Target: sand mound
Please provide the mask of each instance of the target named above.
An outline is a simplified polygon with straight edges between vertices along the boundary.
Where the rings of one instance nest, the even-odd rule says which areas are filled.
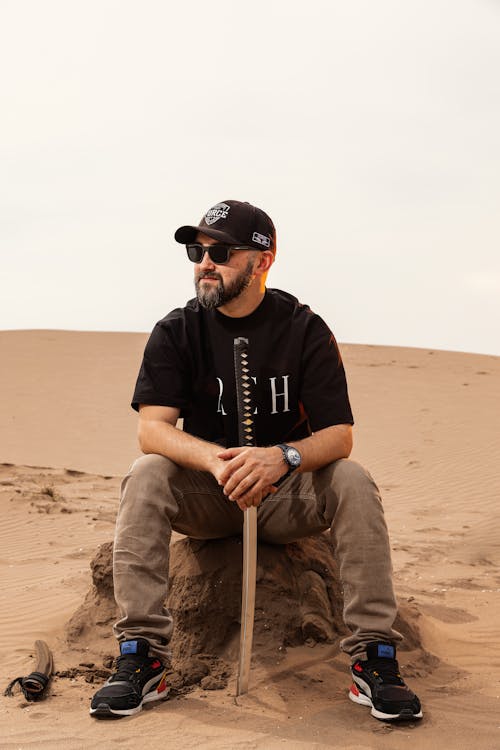
[[[175,630],[172,642],[172,677],[176,689],[199,683],[206,688],[224,688],[237,662],[240,631],[242,544],[240,537],[206,541],[183,539],[171,545],[170,591],[168,605],[174,617]],[[266,665],[275,664],[283,659],[289,647],[337,642],[347,632],[342,619],[342,595],[328,533],[283,546],[259,544],[253,654],[253,661]],[[100,546],[91,563],[93,585],[66,627],[67,641],[73,650],[91,652],[96,661],[108,666],[111,628],[118,615],[113,595],[112,542]],[[416,622],[418,610],[405,607],[396,624],[405,634],[404,649],[419,651],[420,675],[438,662],[424,652]]]

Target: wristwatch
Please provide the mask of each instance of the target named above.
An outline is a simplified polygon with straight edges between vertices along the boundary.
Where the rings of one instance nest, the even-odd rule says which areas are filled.
[[[294,471],[300,467],[302,459],[300,452],[294,447],[284,444],[279,444],[277,445],[282,451],[284,460],[288,467],[287,473],[280,478],[274,485],[277,486],[287,479]]]

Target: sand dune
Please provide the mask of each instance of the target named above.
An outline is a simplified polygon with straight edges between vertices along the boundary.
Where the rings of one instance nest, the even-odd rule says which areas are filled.
[[[347,700],[347,664],[335,645],[293,648],[279,664],[255,667],[250,693],[234,706],[232,681],[226,691],[194,691],[121,722],[94,722],[87,716],[88,701],[96,686],[85,681],[85,669],[54,679],[48,700],[28,705],[21,697],[3,698],[2,748],[89,748],[95,745],[133,747],[175,746],[217,748],[365,748],[437,747],[494,749],[500,746],[500,645],[498,626],[500,603],[500,541],[499,498],[500,434],[496,414],[500,397],[500,358],[429,350],[347,345],[342,346],[356,423],[354,457],[368,467],[382,489],[393,549],[396,590],[424,649],[435,657],[423,665],[415,651],[400,652],[406,675],[424,702],[425,718],[418,726],[387,727]],[[39,331],[0,332],[2,421],[0,427],[0,563],[3,604],[0,621],[1,685],[29,671],[34,640],[43,637],[53,648],[60,673],[85,662],[85,651],[69,650],[63,636],[66,623],[82,601],[90,585],[89,563],[99,544],[112,538],[120,477],[136,454],[135,415],[128,406],[146,335]],[[110,633],[109,655],[116,652]]]

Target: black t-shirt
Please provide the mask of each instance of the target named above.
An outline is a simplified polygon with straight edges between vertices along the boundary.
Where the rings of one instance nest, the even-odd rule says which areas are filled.
[[[247,338],[255,409],[255,438],[257,445],[265,446],[304,438],[314,432],[335,424],[353,424],[343,363],[334,336],[321,318],[287,292],[269,288],[259,306],[251,315],[241,318],[231,318],[215,310],[207,310],[201,307],[196,299],[190,300],[184,308],[175,309],[157,323],[147,343],[132,402],[133,409],[138,410],[139,404],[178,407],[184,420],[184,430],[191,434],[226,447],[238,446],[237,412],[233,346],[234,339],[241,336]]]

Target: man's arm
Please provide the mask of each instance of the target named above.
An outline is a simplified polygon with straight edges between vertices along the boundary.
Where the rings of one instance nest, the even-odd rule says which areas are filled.
[[[205,441],[181,430],[175,426],[181,412],[178,408],[140,404],[139,409],[138,438],[141,450],[146,454],[162,454],[184,468],[210,472],[221,486],[225,484],[220,478],[226,467],[226,459],[222,458],[220,445]],[[259,495],[253,495],[253,503],[247,502],[238,503],[242,510],[252,504],[258,504],[262,498],[274,490],[270,485],[264,485],[259,491]],[[224,486],[223,491],[228,494]]]
[[[336,460],[343,458],[348,458],[352,450],[353,445],[352,428],[351,424],[340,424],[331,426],[318,431],[310,436],[300,441],[291,442],[290,445],[297,448],[301,452],[302,460],[300,470],[302,472],[308,472],[316,470]]]
[[[267,488],[281,478],[287,470],[281,449],[276,446],[262,448],[230,448],[219,452],[219,457],[223,459],[225,464],[218,480],[224,485],[224,492],[242,508],[258,505]],[[352,449],[352,426],[348,423],[325,428],[302,440],[288,443],[300,451],[302,458],[300,472],[313,471],[341,458],[348,458]]]
[[[221,450],[220,446],[197,438],[177,428],[176,423],[180,414],[180,410],[174,407],[156,406],[141,404],[139,408],[138,439],[141,450],[146,454],[158,454],[163,455],[183,467],[212,473],[214,476],[223,469],[224,463],[218,456]]]
[[[272,491],[272,486],[287,470],[281,449],[275,446],[263,448],[257,447],[246,448],[236,447],[224,450],[218,445],[197,438],[175,427],[180,414],[179,408],[140,404],[139,411],[138,438],[141,449],[144,453],[154,453],[166,456],[179,465],[186,468],[210,472],[223,487],[225,493],[243,509],[259,504],[262,498]],[[327,427],[302,440],[289,443],[300,451],[302,456],[301,471],[312,471],[340,458],[348,458],[352,448],[352,427],[348,424]]]

